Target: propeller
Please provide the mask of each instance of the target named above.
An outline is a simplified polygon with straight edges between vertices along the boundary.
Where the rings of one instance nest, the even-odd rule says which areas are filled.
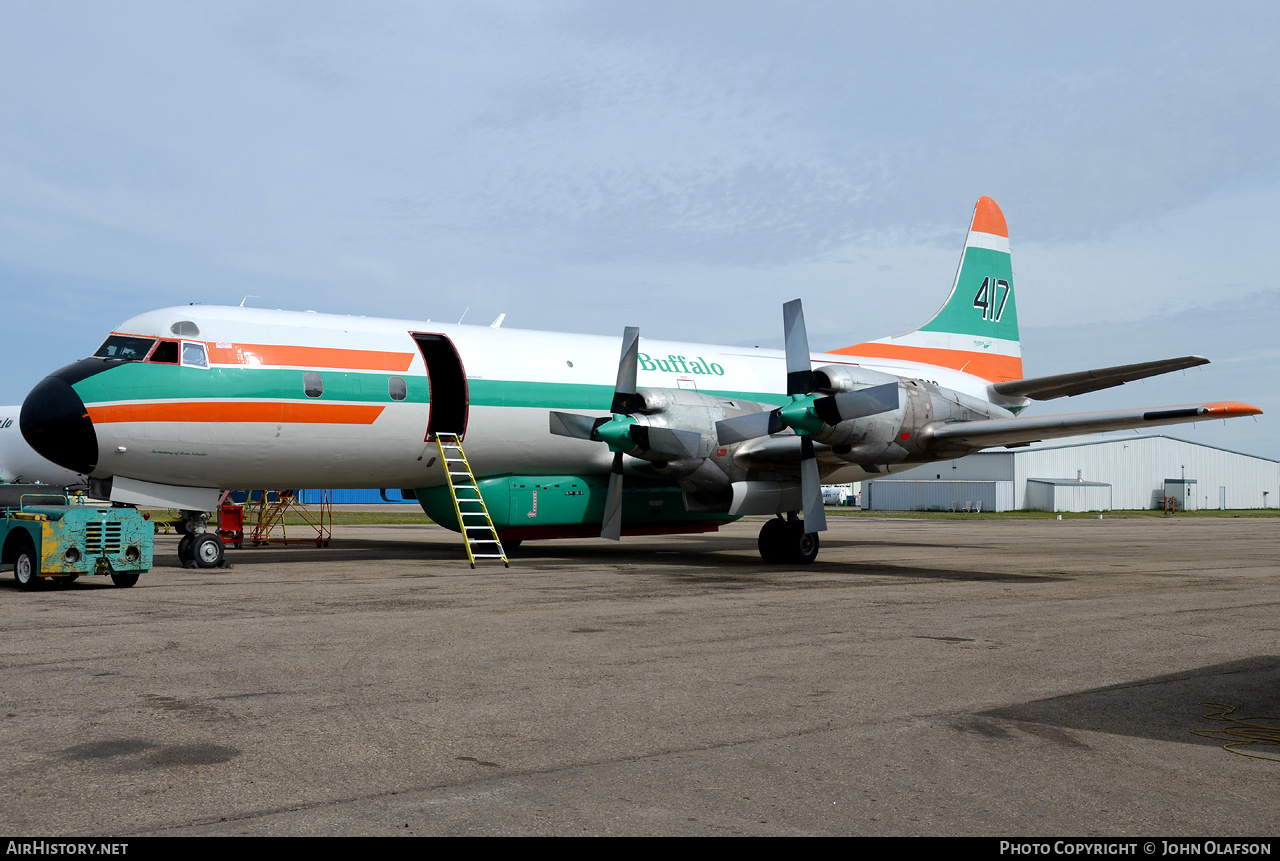
[[[801,485],[805,532],[825,531],[826,523],[821,494],[821,486],[812,436],[827,426],[896,409],[899,405],[898,383],[889,383],[852,392],[822,394],[812,367],[801,300],[797,299],[783,305],[784,336],[789,403],[772,411],[749,414],[717,422],[717,437],[722,446],[781,432],[790,427],[801,439]]]
[[[641,424],[632,414],[644,409],[644,400],[636,391],[639,331],[638,327],[625,327],[623,335],[622,346],[610,417],[595,417],[552,411],[549,416],[549,429],[552,434],[606,443],[614,454],[606,497],[601,536],[611,540],[620,540],[623,479],[623,454],[642,450],[679,458],[696,456],[701,440],[699,433]]]

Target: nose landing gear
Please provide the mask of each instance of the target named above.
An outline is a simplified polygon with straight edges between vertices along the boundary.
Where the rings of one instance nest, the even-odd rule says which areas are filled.
[[[205,531],[206,519],[203,512],[183,512],[187,517],[178,529],[184,534],[178,545],[178,558],[185,568],[213,568],[226,566],[225,559],[225,549],[222,539],[216,533]]]

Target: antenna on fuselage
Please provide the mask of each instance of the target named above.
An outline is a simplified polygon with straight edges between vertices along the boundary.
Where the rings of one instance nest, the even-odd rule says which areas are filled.
[[[261,297],[253,294],[248,294],[243,298],[241,303],[239,303],[239,307],[245,307],[248,298],[259,298]]]
[[[501,312],[496,319],[490,324],[490,328],[500,328],[505,318],[506,314]]]
[[[459,326],[469,311],[469,305],[463,312],[458,321]]]

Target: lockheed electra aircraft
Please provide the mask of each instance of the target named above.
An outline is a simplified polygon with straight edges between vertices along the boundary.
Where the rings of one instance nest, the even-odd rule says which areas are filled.
[[[435,436],[454,433],[461,439],[495,527],[508,547],[519,540],[711,531],[744,515],[775,515],[760,529],[759,548],[766,561],[812,562],[825,521],[819,485],[875,478],[924,462],[1069,435],[1259,414],[1253,405],[1225,402],[1027,417],[1019,415],[1032,401],[1074,395],[1208,362],[1196,356],[1024,379],[1006,218],[993,200],[979,199],[949,298],[934,317],[914,332],[811,355],[799,299],[783,306],[784,351],[640,339],[632,327],[618,338],[196,304],[134,316],[111,333],[93,355],[54,372],[35,387],[21,408],[21,433],[38,453],[73,472],[88,475],[98,493],[118,502],[183,509],[197,522],[227,488],[390,487],[410,489],[433,520],[453,530],[460,528]],[[188,545],[182,553],[202,566],[221,562],[221,541],[206,532],[197,551]]]

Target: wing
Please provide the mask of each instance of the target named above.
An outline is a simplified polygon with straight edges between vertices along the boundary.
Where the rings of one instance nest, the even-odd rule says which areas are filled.
[[[1212,419],[1221,419],[1261,414],[1262,410],[1251,405],[1237,402],[1217,402],[1211,403],[1151,408],[1064,414],[1022,418],[983,420],[964,422],[932,423],[921,430],[921,443],[931,447],[963,446],[975,449],[1002,446],[1019,446],[1043,440],[1108,431],[1142,428]]]
[[[1067,396],[1072,396],[1121,385],[1125,383],[1209,363],[1207,358],[1196,356],[1181,357],[1049,376],[1028,378],[995,383],[990,387],[998,394],[1009,397],[1025,397],[1037,400],[1046,400]]]

